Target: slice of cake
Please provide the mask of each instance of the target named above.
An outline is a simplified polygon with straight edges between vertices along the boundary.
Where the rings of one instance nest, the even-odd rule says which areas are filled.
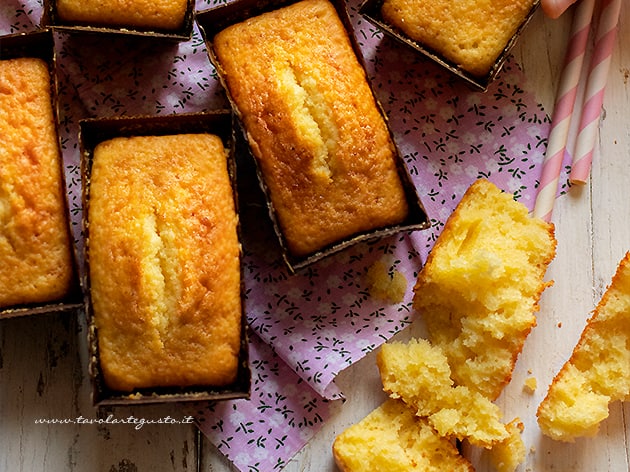
[[[555,255],[556,244],[553,225],[528,215],[528,209],[488,181],[481,179],[472,184],[446,223],[419,276],[414,291],[414,306],[424,318],[432,344],[440,347],[447,356],[455,383],[480,393],[492,400],[497,398],[506,384],[510,381],[516,360],[530,331],[536,323],[535,314],[542,291],[550,284],[543,280],[548,265]]]
[[[401,401],[389,399],[358,423],[351,426],[338,436],[333,445],[333,454],[337,465],[342,472],[375,472],[379,471],[396,472],[440,472],[448,470],[450,472],[470,472],[474,470],[468,460],[461,456],[454,444],[447,439],[438,435],[426,419],[415,416],[413,411]]]
[[[598,432],[599,425],[609,414],[609,402],[630,399],[630,251],[621,261],[611,283],[588,322],[570,358],[553,380],[546,397],[537,410],[538,422],[544,434],[556,440],[571,442],[577,437],[592,436]]]

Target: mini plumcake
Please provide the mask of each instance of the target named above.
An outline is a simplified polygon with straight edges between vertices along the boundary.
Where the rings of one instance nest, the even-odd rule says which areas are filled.
[[[489,73],[494,64],[536,3],[536,0],[430,0],[384,0],[381,11],[384,20],[404,33],[412,39],[475,76],[482,77]]]
[[[88,254],[94,324],[97,330],[99,361],[105,383],[110,389],[125,392],[143,388],[202,386],[223,386],[233,383],[237,376],[241,328],[240,255],[234,199],[227,166],[227,153],[220,138],[210,134],[182,134],[177,135],[116,138],[100,143],[94,150],[89,194],[88,227]]]
[[[142,28],[153,28],[163,30],[177,30],[183,26],[189,0],[56,0],[57,14],[62,21],[81,23],[88,25],[137,27]]]
[[[0,308],[15,305],[47,302],[62,299],[70,290],[73,275],[72,242],[69,233],[60,155],[51,97],[50,78],[47,62],[36,58],[18,58],[0,61],[0,166]]]
[[[358,234],[404,222],[409,210],[402,184],[397,171],[394,146],[385,123],[369,87],[364,71],[354,52],[347,33],[332,4],[325,0],[304,0],[228,27],[213,37],[213,47],[221,74],[245,128],[252,151],[258,162],[289,251],[293,256],[305,257],[327,246]]]

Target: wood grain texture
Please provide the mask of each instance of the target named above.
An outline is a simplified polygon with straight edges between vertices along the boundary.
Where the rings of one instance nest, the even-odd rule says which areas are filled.
[[[0,457],[0,471],[76,471],[131,472],[147,470],[158,471],[196,471],[196,433],[191,424],[167,425],[145,425],[137,429],[138,423],[96,425],[98,419],[106,421],[108,417],[126,421],[132,416],[137,419],[154,420],[167,417],[180,418],[184,413],[170,406],[159,406],[97,410],[91,405],[89,385],[85,373],[87,369],[82,354],[81,337],[75,313],[35,316],[3,320],[0,324],[0,442],[3,451]],[[68,424],[45,424],[37,421],[51,419],[74,421]],[[77,424],[78,417],[94,424]]]

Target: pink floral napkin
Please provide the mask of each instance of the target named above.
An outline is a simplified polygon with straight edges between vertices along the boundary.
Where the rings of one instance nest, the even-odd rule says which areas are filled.
[[[252,331],[250,361],[253,375],[251,399],[195,406],[194,413],[201,431],[242,471],[277,471],[303,447],[329,416],[331,403],[344,397],[333,381],[339,373],[413,322],[415,315],[411,307],[412,289],[417,274],[446,220],[469,185],[479,177],[487,178],[532,209],[549,131],[549,117],[528,87],[526,77],[512,58],[486,93],[475,92],[405,46],[398,45],[357,14],[358,0],[347,3],[356,35],[362,49],[368,75],[383,106],[410,173],[431,220],[431,228],[359,244],[290,276],[280,259],[264,205],[255,191],[250,162],[243,158],[239,172],[246,197],[242,206],[245,260],[246,313]],[[144,38],[56,35],[61,106],[61,127],[69,193],[77,243],[81,244],[79,225],[81,215],[78,137],[78,121],[85,117],[165,114],[205,111],[229,106],[207,54],[199,31],[195,28],[191,41],[172,43]],[[401,272],[407,280],[407,292],[400,303],[387,303],[370,296],[364,274],[377,261],[385,261],[389,270]],[[42,7],[36,0],[5,0],[0,8],[0,30],[3,34],[33,30],[38,25]],[[204,10],[221,1],[197,0],[197,10]]]

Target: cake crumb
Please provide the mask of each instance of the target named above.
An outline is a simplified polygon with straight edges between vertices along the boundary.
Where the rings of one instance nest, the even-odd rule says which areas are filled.
[[[505,426],[509,434],[508,438],[495,444],[490,450],[490,459],[497,472],[514,472],[520,463],[524,462],[526,454],[525,446],[521,436],[524,429],[523,423],[517,417]]]
[[[531,394],[532,393],[536,390],[537,386],[537,380],[536,378],[532,376],[527,378],[524,383],[524,388],[527,392]]]
[[[380,260],[378,260],[369,267],[366,276],[366,280],[369,292],[371,296],[378,299],[395,303],[399,303],[403,300],[407,287],[407,281],[405,277],[400,271],[394,270],[390,272],[387,264]]]

